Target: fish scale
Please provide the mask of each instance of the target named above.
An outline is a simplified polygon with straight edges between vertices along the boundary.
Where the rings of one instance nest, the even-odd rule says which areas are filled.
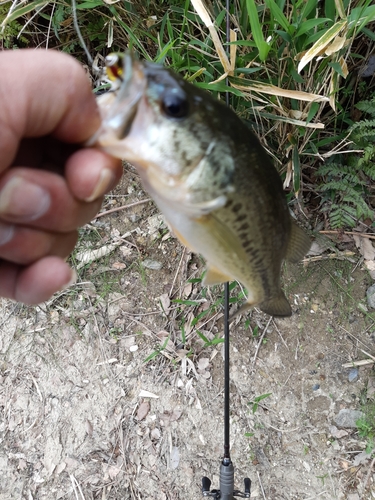
[[[291,219],[279,175],[257,138],[230,108],[176,74],[158,65],[137,60],[129,54],[113,54],[109,58],[108,73],[117,80],[118,88],[111,97],[98,98],[102,117],[102,126],[92,141],[109,153],[128,161],[136,166],[143,183],[183,244],[205,257],[208,266],[203,283],[211,285],[234,279],[242,283],[248,291],[247,303],[239,311],[257,305],[266,313],[276,316],[290,316],[291,308],[280,286],[281,263],[286,259],[296,263],[310,248],[310,239]]]

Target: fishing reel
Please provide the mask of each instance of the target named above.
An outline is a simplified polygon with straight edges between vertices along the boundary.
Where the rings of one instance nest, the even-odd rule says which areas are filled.
[[[244,491],[234,490],[234,469],[232,461],[224,458],[220,467],[220,490],[214,489],[210,491],[211,481],[208,477],[202,477],[202,491],[203,497],[210,497],[216,500],[231,500],[236,497],[243,498],[250,498],[251,492],[251,480],[248,478],[244,478]]]

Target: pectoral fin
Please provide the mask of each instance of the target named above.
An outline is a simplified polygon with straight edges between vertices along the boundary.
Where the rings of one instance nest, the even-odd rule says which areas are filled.
[[[215,285],[219,284],[224,283],[231,280],[231,278],[227,276],[220,271],[212,267],[208,267],[205,275],[203,281],[203,285]]]

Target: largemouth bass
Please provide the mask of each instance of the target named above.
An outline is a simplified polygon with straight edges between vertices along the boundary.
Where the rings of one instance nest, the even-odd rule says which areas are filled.
[[[212,285],[235,279],[245,286],[248,292],[247,303],[249,307],[258,305],[261,310],[273,316],[291,316],[292,310],[280,286],[281,265],[284,259],[297,263],[310,248],[310,241],[306,234],[292,221],[278,173],[256,137],[230,108],[171,71],[155,64],[136,60],[129,54],[113,54],[107,57],[107,72],[118,88],[113,92],[101,97],[99,103],[102,115],[102,126],[95,138],[97,145],[107,152],[136,165],[145,188],[151,195],[181,242],[194,252],[202,254],[208,263],[203,284]]]

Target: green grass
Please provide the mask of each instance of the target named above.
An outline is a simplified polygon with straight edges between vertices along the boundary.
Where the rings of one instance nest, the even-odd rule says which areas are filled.
[[[366,453],[371,454],[374,452],[375,444],[375,401],[372,394],[370,397],[368,394],[367,384],[366,386],[361,392],[360,398],[361,404],[361,411],[363,412],[363,416],[356,423],[357,428],[359,436],[366,441]]]

